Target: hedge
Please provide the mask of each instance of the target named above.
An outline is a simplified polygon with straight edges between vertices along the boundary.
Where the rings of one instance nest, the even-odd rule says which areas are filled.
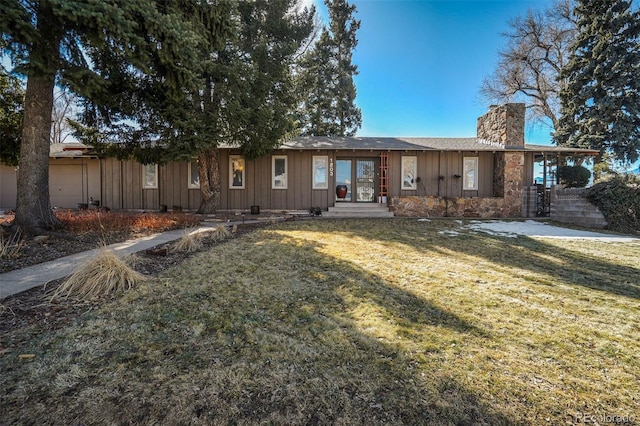
[[[634,175],[618,175],[597,183],[587,190],[586,195],[589,201],[598,207],[603,214],[608,224],[607,228],[615,231],[631,233],[640,231],[640,178]]]

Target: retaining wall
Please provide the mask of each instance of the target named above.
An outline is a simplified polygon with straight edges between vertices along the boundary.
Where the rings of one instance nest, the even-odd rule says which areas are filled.
[[[589,202],[585,195],[587,189],[583,188],[563,188],[560,184],[551,188],[551,195],[550,218],[559,222],[567,223],[571,223],[588,227],[599,228],[604,228],[607,224],[603,214],[597,207]]]

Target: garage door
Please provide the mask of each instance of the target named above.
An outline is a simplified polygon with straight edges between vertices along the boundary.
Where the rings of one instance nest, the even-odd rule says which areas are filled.
[[[16,204],[17,184],[17,173],[15,167],[3,165],[0,164],[0,209],[14,209]]]
[[[88,203],[86,193],[87,183],[85,165],[80,164],[76,165],[50,165],[50,189],[51,203],[52,207],[69,208],[76,208],[78,203]]]

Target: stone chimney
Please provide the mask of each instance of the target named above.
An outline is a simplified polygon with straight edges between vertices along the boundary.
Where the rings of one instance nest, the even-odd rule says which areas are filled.
[[[488,143],[497,143],[506,147],[524,147],[525,103],[510,103],[502,105],[492,105],[487,113],[478,118],[477,123],[477,138]]]

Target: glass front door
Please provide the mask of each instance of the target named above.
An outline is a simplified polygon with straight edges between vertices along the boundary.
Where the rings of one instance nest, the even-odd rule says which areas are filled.
[[[336,195],[336,201],[355,202],[374,202],[376,190],[376,160],[372,159],[336,159],[336,185],[345,185],[347,188],[347,193],[344,198],[340,198]]]
[[[336,159],[336,186],[343,185],[347,186],[347,195],[343,198],[338,198],[336,193],[336,200],[348,202],[352,201],[352,160]]]

